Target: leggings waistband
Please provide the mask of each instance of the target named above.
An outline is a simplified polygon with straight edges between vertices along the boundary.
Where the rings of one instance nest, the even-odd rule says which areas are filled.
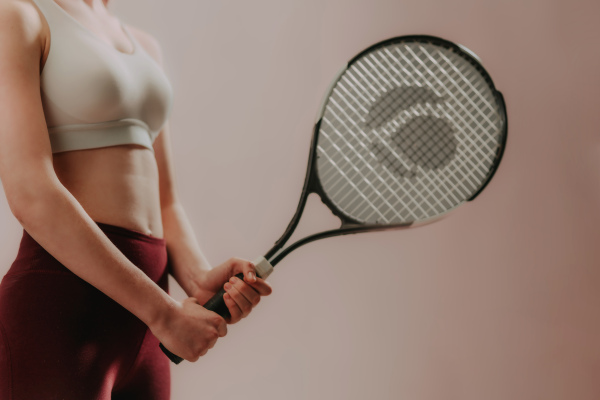
[[[158,281],[165,272],[167,264],[166,239],[151,236],[141,232],[118,226],[95,221],[98,226],[115,246],[134,264],[148,275],[153,281]],[[30,272],[56,272],[75,275],[57,260],[29,235],[24,228],[17,255],[8,271],[6,276],[18,275]]]
[[[141,232],[118,226],[100,222],[94,221],[100,228],[103,232],[108,233],[113,233],[118,235],[125,236],[132,238],[146,241],[152,243],[156,243],[161,245],[166,243],[166,238],[160,238],[145,234]]]

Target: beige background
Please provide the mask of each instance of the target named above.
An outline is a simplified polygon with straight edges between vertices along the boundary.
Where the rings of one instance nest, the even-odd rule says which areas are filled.
[[[206,255],[214,265],[233,255],[251,259],[263,254],[282,233],[294,211],[304,177],[312,124],[323,92],[340,66],[365,47],[392,36],[421,33],[437,35],[464,44],[478,54],[506,99],[509,116],[509,138],[505,158],[492,182],[477,200],[461,208],[441,222],[413,230],[331,238],[305,246],[285,259],[269,279],[275,291],[246,319],[229,328],[229,334],[197,362],[173,366],[173,400],[286,399],[388,399],[461,400],[600,399],[600,120],[599,113],[600,55],[598,48],[600,3],[590,0],[483,1],[479,0],[256,0],[166,1],[114,0],[112,11],[124,21],[152,33],[161,42],[175,94],[171,123],[179,192]],[[22,231],[2,197],[0,201],[0,274],[5,272],[15,256]],[[317,199],[306,210],[314,216],[301,222],[301,233],[335,226],[336,221]],[[184,293],[173,285],[173,295],[181,299]]]

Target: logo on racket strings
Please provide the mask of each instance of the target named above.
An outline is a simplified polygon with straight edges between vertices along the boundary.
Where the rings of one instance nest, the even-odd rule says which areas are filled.
[[[371,150],[381,164],[396,176],[404,178],[415,178],[417,174],[417,166],[426,171],[443,168],[455,157],[457,145],[454,125],[447,119],[426,113],[421,115],[413,116],[394,130],[390,135],[390,140],[376,138],[370,145]],[[397,117],[399,112],[407,110],[418,105],[424,106],[428,103],[432,106],[445,103],[444,99],[436,94],[430,88],[415,86],[406,86],[393,89],[385,93],[370,105],[364,126],[370,130],[379,130]],[[406,162],[400,159],[399,154],[403,154],[410,162],[410,167],[405,166]]]

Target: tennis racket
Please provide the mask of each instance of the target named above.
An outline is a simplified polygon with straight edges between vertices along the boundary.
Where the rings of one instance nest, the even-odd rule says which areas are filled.
[[[327,91],[318,113],[314,127],[305,181],[296,212],[282,236],[266,254],[254,261],[258,275],[264,279],[285,256],[302,245],[323,238],[354,233],[413,227],[438,220],[460,205],[477,197],[490,181],[501,160],[507,137],[507,119],[504,100],[476,55],[465,47],[437,37],[416,35],[396,37],[376,44],[364,50],[343,66]],[[323,202],[341,221],[340,228],[314,233],[283,248],[297,226],[310,193],[317,193]],[[221,290],[203,306],[225,317],[229,317]],[[160,344],[161,348],[176,365],[183,360]]]

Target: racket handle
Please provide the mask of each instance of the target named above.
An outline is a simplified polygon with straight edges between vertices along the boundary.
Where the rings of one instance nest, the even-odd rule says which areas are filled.
[[[163,352],[173,363],[177,365],[183,361],[183,358],[180,357],[171,352],[167,349],[164,347],[162,343],[158,343],[160,348]]]
[[[225,293],[225,289],[221,288],[216,294],[203,305],[203,307],[218,314],[226,319],[231,316],[229,311],[226,305],[223,297]],[[241,280],[243,280],[243,273],[239,273],[234,275]]]
[[[224,318],[228,318],[231,316],[222,296],[225,294],[225,289],[221,288],[216,294],[203,305],[203,307],[218,314]],[[273,271],[273,267],[263,256],[254,261],[256,267],[256,271],[258,276],[264,279]],[[184,359],[174,354],[167,349],[160,342],[159,346],[161,349],[173,363],[178,364]],[[245,274],[241,273],[234,275],[242,281]]]
[[[230,314],[228,309],[224,301],[223,296],[225,293],[225,289],[221,287],[221,290],[215,294],[212,298],[207,301],[203,306],[207,309],[217,313],[224,318],[229,318]],[[259,257],[254,263],[256,267],[256,272],[258,277],[265,279],[273,270],[273,266],[263,257]],[[243,280],[243,273],[239,273],[234,275],[241,280]]]
[[[223,288],[218,292],[202,306],[211,311],[215,312],[224,318],[230,318],[230,313],[224,301],[223,296],[225,292],[224,288]],[[167,349],[160,342],[159,346],[161,349],[170,360],[177,365],[183,361],[184,359],[174,354]],[[243,280],[243,273],[237,273],[236,277]]]

